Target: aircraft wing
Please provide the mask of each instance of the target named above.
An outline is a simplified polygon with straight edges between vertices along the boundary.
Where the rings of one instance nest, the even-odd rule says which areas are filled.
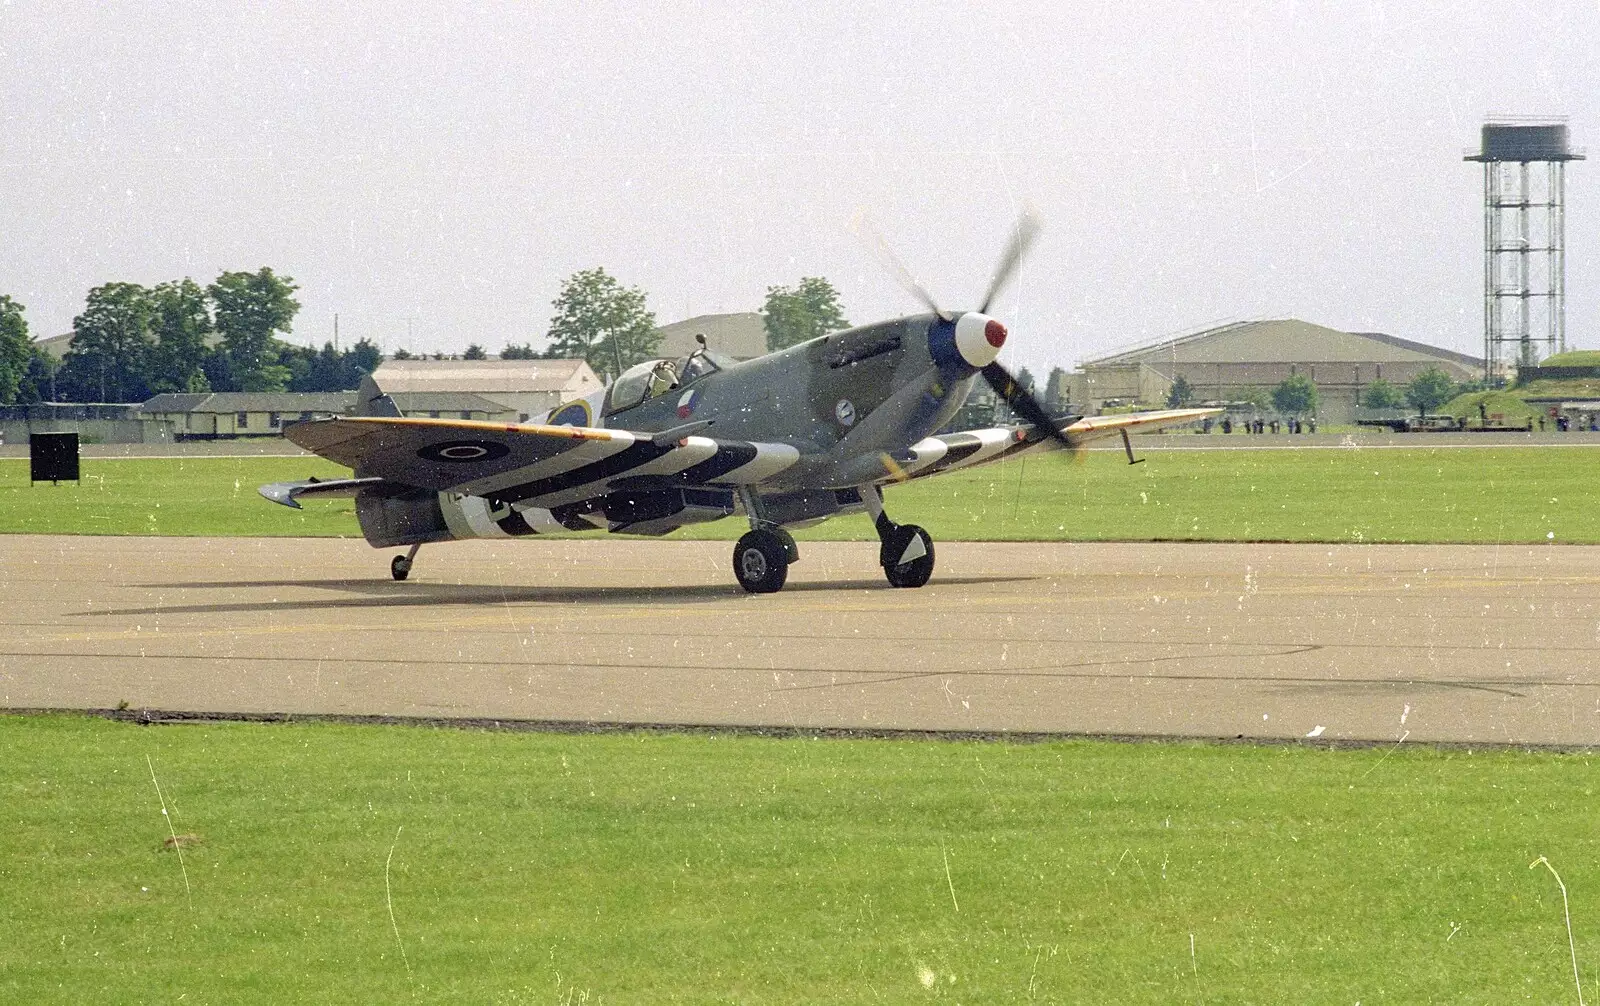
[[[919,478],[958,468],[973,467],[1029,453],[1060,449],[1065,446],[1032,425],[997,427],[932,436],[910,447],[910,457],[894,462],[901,478]],[[1226,410],[1219,408],[1197,408],[1085,417],[1059,428],[1074,447],[1102,438],[1141,428],[1179,426],[1220,414]]]
[[[1181,426],[1193,422],[1220,415],[1226,411],[1222,408],[1193,408],[1088,417],[1082,418],[1063,428],[1062,432],[1076,445],[1122,432],[1149,427]]]
[[[799,461],[799,449],[787,444],[723,440],[695,434],[708,424],[696,422],[658,435],[600,428],[417,418],[349,417],[296,423],[285,428],[283,436],[300,446],[354,470],[358,479],[375,478],[418,487],[485,497],[498,503],[525,502],[546,509],[610,492],[613,483],[643,479],[661,485],[726,486],[758,483]]]

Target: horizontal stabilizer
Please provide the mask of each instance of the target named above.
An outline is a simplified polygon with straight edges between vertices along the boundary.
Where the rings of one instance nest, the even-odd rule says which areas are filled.
[[[258,492],[268,500],[293,508],[301,508],[297,498],[304,496],[327,497],[353,497],[362,489],[385,482],[383,478],[370,478],[323,480],[313,478],[304,481],[275,483],[260,486]]]

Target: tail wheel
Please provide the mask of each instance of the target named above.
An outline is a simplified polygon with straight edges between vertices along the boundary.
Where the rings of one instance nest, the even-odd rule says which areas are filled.
[[[406,555],[395,555],[391,562],[391,574],[394,580],[403,581],[407,579],[413,563]]]
[[[896,528],[891,540],[885,541],[881,554],[886,578],[893,587],[916,588],[925,585],[930,578],[935,564],[934,548],[931,538],[925,530],[916,525],[901,525]]]
[[[733,564],[737,579],[745,590],[752,593],[769,593],[779,591],[786,581],[789,553],[788,543],[777,533],[764,529],[755,529],[740,538],[734,549]]]

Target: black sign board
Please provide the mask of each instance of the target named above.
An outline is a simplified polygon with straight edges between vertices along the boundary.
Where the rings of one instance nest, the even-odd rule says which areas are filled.
[[[56,432],[52,433],[34,433],[30,435],[31,480],[57,482],[67,480],[76,481],[80,479],[79,451],[79,435],[75,432]]]

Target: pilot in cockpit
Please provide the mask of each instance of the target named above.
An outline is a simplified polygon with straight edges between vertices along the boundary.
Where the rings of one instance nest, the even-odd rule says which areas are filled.
[[[648,389],[648,397],[654,398],[678,387],[679,383],[678,374],[673,361],[663,359],[656,362],[650,374]]]

